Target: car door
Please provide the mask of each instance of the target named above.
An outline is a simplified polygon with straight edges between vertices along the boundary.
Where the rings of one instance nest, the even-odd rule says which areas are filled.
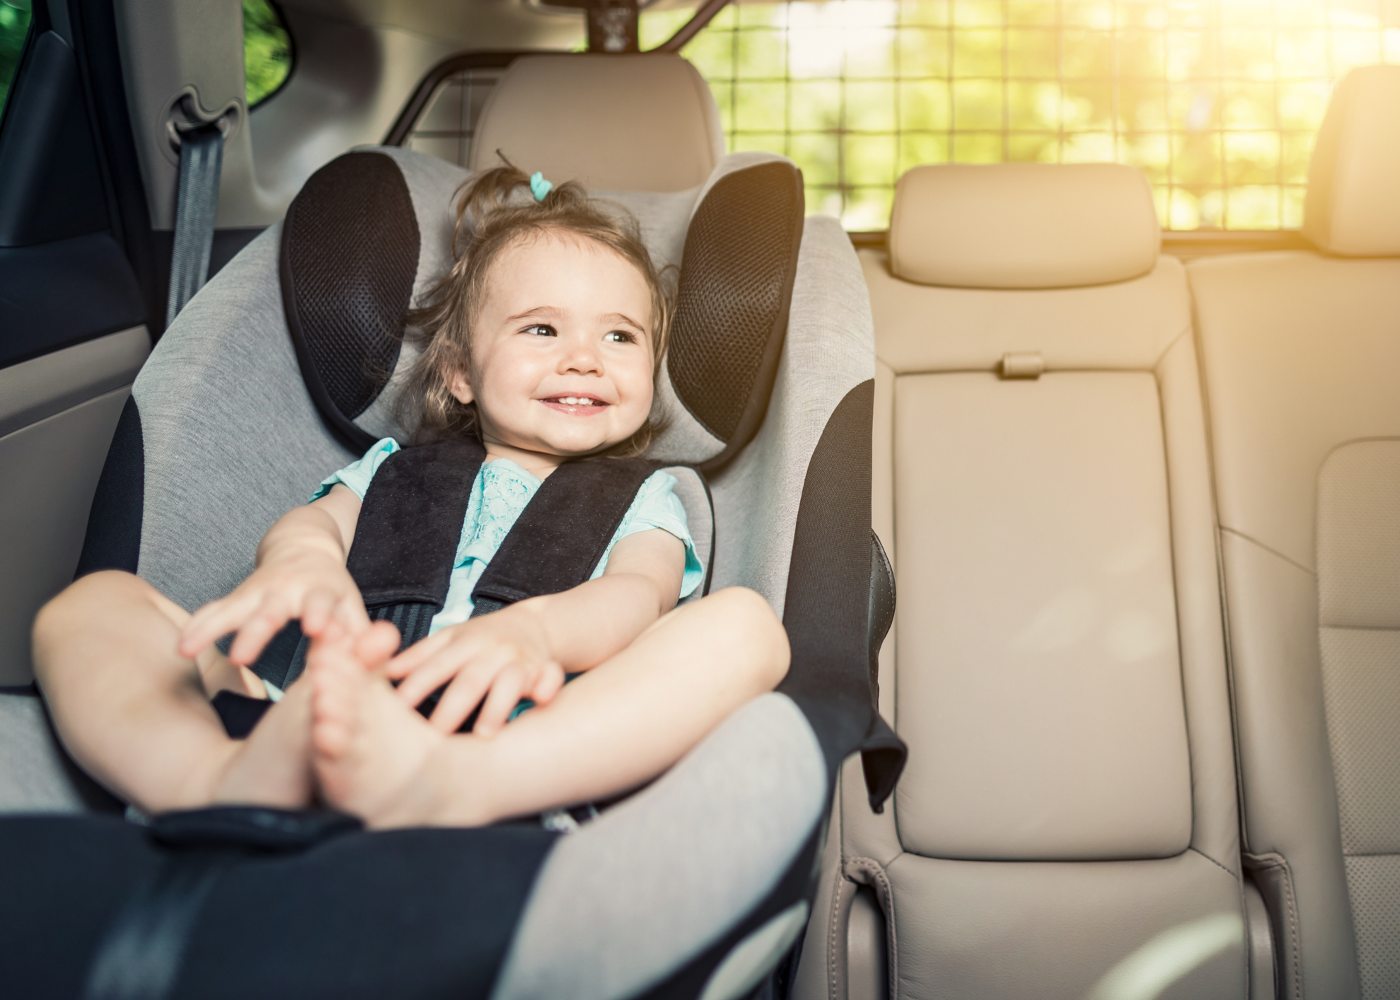
[[[150,350],[146,298],[129,258],[130,233],[124,232],[119,202],[122,195],[105,136],[120,129],[117,120],[98,121],[91,95],[102,87],[102,59],[84,67],[81,11],[34,0],[0,123],[0,469],[0,527],[6,540],[0,580],[0,686],[22,685],[30,680],[29,626],[39,605],[72,578],[82,545],[89,507],[107,450],[134,377]],[[18,34],[12,21],[10,42]]]

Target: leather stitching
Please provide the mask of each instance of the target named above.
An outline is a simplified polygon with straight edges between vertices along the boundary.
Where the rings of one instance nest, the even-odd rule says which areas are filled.
[[[830,917],[828,921],[829,926],[827,959],[829,982],[829,1000],[841,1000],[839,985],[839,963],[837,959],[837,942],[839,917],[846,880],[842,874],[838,872],[836,878],[836,885],[832,900]]]
[[[1211,857],[1196,847],[1193,846],[1188,849],[1197,854],[1230,876],[1232,880],[1239,881],[1239,876],[1225,865]]]
[[[1173,336],[1154,361],[1150,369],[1155,373],[1170,352],[1183,338],[1192,333],[1193,329],[1191,322],[1188,320],[1187,324]]]
[[[1301,971],[1299,966],[1301,946],[1299,938],[1298,923],[1292,873],[1286,859],[1276,853],[1267,856],[1251,855],[1246,857],[1260,869],[1277,869],[1282,872],[1285,908],[1288,921],[1288,932],[1290,948],[1290,962],[1292,969],[1292,994],[1295,1000],[1302,1000],[1303,993]]]
[[[1301,971],[1299,966],[1301,946],[1298,930],[1298,918],[1294,893],[1293,878],[1290,867],[1285,859],[1279,858],[1284,876],[1285,897],[1289,919],[1289,933],[1292,950],[1291,963],[1293,967],[1293,995],[1299,1000],[1303,997]]]
[[[865,857],[855,857],[847,860],[847,873],[860,882],[874,888],[886,920],[888,976],[888,989],[891,1000],[895,1000],[898,993],[898,954],[892,885],[882,865],[873,859]]]
[[[1314,577],[1317,575],[1316,570],[1310,568],[1259,540],[1241,531],[1221,524],[1219,530],[1223,533],[1230,534],[1252,544],[1260,549],[1273,555],[1300,570]]]

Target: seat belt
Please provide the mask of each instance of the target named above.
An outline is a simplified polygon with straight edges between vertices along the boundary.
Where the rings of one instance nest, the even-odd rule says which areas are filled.
[[[217,121],[180,133],[179,168],[166,320],[167,328],[207,279],[215,224],[223,148],[224,132]]]

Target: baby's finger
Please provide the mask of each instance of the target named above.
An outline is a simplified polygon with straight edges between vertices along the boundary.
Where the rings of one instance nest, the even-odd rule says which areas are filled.
[[[192,657],[211,645],[222,636],[236,629],[254,613],[260,601],[260,595],[236,592],[210,603],[199,609],[186,625],[182,633],[178,648],[181,655]]]
[[[372,623],[357,633],[353,641],[353,648],[356,656],[368,669],[381,671],[387,662],[398,649],[400,638],[399,630],[391,622],[381,621]]]
[[[323,631],[328,623],[335,608],[336,596],[332,591],[317,589],[309,593],[303,603],[301,622],[302,631],[309,637],[315,637]]]
[[[471,668],[458,672],[446,689],[430,717],[430,723],[444,732],[450,733],[457,730],[476,706],[480,704],[497,675],[496,668],[473,665]]]
[[[338,642],[346,638],[348,633],[345,628],[338,619],[332,616],[327,621],[319,636],[313,637],[323,642],[332,643]]]
[[[399,683],[396,690],[399,697],[408,705],[417,705],[427,696],[457,675],[463,672],[469,659],[465,652],[455,647],[449,647],[437,657],[423,664]]]
[[[487,738],[494,736],[504,725],[510,713],[519,702],[523,693],[523,682],[520,670],[508,669],[498,674],[473,729],[474,734]]]
[[[539,705],[544,705],[552,701],[564,684],[564,672],[559,663],[551,662],[544,666],[538,679],[527,695],[532,700]]]
[[[451,629],[444,629],[414,644],[393,658],[387,666],[386,673],[390,679],[399,679],[405,677],[416,670],[435,656],[452,641],[453,635]]]
[[[292,617],[291,610],[285,602],[270,594],[262,603],[251,619],[239,629],[229,650],[229,660],[238,665],[249,665],[258,657],[267,643]]]
[[[334,610],[336,618],[353,634],[361,631],[369,626],[370,620],[361,597],[357,593],[344,595],[336,604]]]

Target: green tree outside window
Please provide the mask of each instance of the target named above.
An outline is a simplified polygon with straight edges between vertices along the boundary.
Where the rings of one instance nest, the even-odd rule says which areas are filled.
[[[268,0],[242,0],[244,27],[244,59],[247,107],[252,108],[273,93],[283,84],[291,70],[291,40],[280,16]]]
[[[1383,22],[1373,0],[1022,0],[735,0],[681,50],[714,89],[730,150],[760,149],[792,157],[807,178],[809,207],[839,215],[849,230],[885,229],[895,181],[904,170],[921,163],[1072,162],[1112,161],[1134,165],[1148,176],[1163,227],[1176,231],[1293,229],[1300,225],[1308,156],[1333,84],[1353,65],[1400,61],[1400,26]],[[642,48],[661,45],[694,11],[659,8],[642,16]]]

